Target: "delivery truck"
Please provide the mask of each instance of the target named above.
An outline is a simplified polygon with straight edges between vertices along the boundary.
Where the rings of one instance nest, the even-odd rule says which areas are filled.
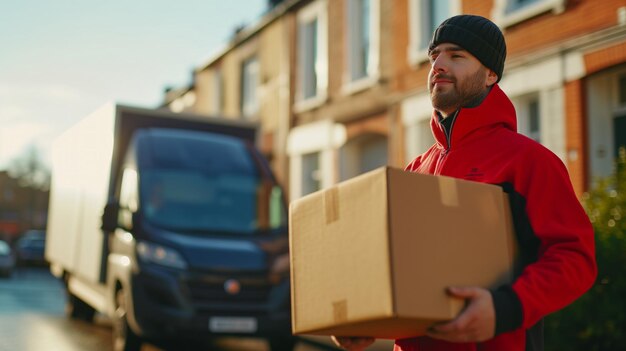
[[[287,224],[285,197],[266,160],[256,148],[257,126],[240,120],[214,118],[113,104],[108,104],[82,120],[59,137],[53,145],[50,201],[45,254],[53,274],[63,280],[67,291],[67,314],[73,318],[92,320],[95,313],[110,317],[113,325],[114,350],[139,350],[144,341],[168,343],[178,349],[222,335],[250,336],[267,338],[272,350],[292,350],[295,340],[291,335],[290,312]]]

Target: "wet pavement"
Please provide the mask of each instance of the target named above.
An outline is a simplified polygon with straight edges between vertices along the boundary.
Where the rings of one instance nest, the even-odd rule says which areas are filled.
[[[46,267],[23,267],[17,269],[10,278],[0,278],[0,351],[111,351],[111,325],[107,318],[97,315],[94,323],[89,323],[67,319],[64,313],[65,293],[62,283],[51,275]],[[264,351],[269,350],[265,341],[260,339],[222,338],[215,341],[209,350],[233,351]],[[298,343],[294,351],[315,351],[328,350],[329,348],[303,341]],[[153,345],[145,344],[141,351],[160,351],[161,349]]]

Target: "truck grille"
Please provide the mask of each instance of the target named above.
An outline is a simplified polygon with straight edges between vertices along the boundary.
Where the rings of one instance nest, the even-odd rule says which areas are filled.
[[[231,308],[235,306],[249,308],[256,304],[260,308],[268,303],[270,293],[272,286],[267,280],[266,275],[259,275],[253,276],[203,275],[187,279],[186,284],[188,290],[188,294],[194,306],[200,309]],[[227,281],[232,280],[234,284],[238,283],[239,287],[238,292],[234,293],[229,293],[225,287]]]

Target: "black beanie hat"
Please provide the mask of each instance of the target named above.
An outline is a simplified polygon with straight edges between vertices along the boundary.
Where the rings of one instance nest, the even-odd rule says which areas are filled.
[[[506,54],[506,44],[503,35],[498,26],[489,20],[483,17],[475,15],[459,15],[450,18],[442,22],[435,31],[429,45],[429,52],[441,43],[450,43],[457,44],[477,58],[482,64],[496,73],[498,77],[497,81],[499,82],[502,76]]]

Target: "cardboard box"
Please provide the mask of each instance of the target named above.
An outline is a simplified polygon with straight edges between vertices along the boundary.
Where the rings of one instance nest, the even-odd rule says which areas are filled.
[[[294,334],[338,335],[343,336],[369,336],[394,339],[423,335],[426,329],[434,323],[453,319],[464,306],[464,301],[448,296],[445,291],[448,286],[473,286],[492,287],[510,281],[513,266],[514,242],[508,202],[501,187],[451,178],[417,174],[384,167],[359,176],[331,188],[311,194],[293,202],[290,208],[290,226],[292,321]]]

